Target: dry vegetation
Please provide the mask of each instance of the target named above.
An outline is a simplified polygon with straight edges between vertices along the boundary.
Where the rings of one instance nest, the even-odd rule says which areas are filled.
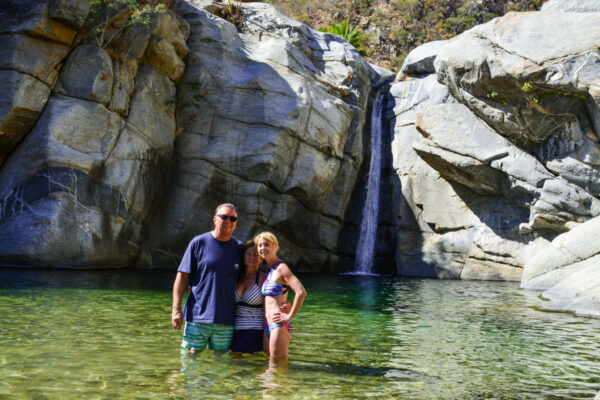
[[[360,48],[369,62],[397,71],[410,50],[425,42],[450,38],[474,26],[488,21],[511,11],[537,11],[545,0],[337,0],[267,0],[286,14],[314,28],[323,30],[329,28],[334,24],[348,21],[349,26],[358,28],[361,34]]]

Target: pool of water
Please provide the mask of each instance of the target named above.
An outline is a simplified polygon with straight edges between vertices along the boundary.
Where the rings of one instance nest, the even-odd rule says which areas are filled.
[[[214,356],[208,352],[193,356],[180,354],[181,333],[170,328],[172,271],[57,271],[0,269],[0,399],[104,399],[108,398],[241,399],[394,399],[551,399],[592,398],[600,389],[600,321],[538,310],[540,302],[537,293],[522,291],[513,283],[451,281],[374,277],[301,275],[308,292],[306,302],[296,319],[288,366],[270,370],[265,356],[253,355],[237,359]]]

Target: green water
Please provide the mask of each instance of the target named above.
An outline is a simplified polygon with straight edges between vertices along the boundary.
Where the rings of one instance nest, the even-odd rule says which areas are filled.
[[[600,321],[576,317],[563,313],[547,313],[536,310],[541,301],[535,293],[520,291],[517,284],[362,277],[300,276],[309,293],[301,312],[296,318],[289,367],[269,371],[265,356],[254,355],[238,359],[216,357],[208,352],[193,356],[179,354],[181,334],[170,327],[172,272],[122,271],[40,271],[0,270],[0,399],[105,399],[109,398],[208,399],[392,399],[551,399],[592,398],[600,389]]]

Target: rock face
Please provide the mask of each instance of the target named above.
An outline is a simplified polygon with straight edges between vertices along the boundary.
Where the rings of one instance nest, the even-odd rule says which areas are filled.
[[[179,94],[178,120],[180,133],[175,144],[173,170],[160,207],[151,222],[139,261],[141,265],[172,264],[194,235],[212,228],[212,216],[217,205],[228,200],[238,205],[240,218],[235,235],[246,240],[265,228],[274,231],[281,239],[282,257],[302,270],[317,268],[331,270],[337,262],[337,241],[353,187],[363,158],[362,132],[372,80],[377,74],[350,45],[336,36],[313,31],[304,25],[288,18],[273,7],[259,3],[244,4],[243,25],[238,29],[230,23],[211,14],[212,2],[178,2],[175,10],[190,24],[189,55]]]
[[[180,65],[188,50],[185,44],[188,26],[165,7],[156,7],[145,24],[124,24],[127,14],[106,15],[112,43],[105,41],[82,26],[92,3],[80,2],[76,5],[63,1],[46,2],[18,2],[2,10],[11,16],[3,19],[3,29],[6,76],[0,137],[0,154],[6,156],[0,170],[0,260],[5,265],[79,267],[117,267],[130,265],[137,259],[147,220],[160,200],[170,163],[176,133],[175,104],[177,75],[166,75],[157,57],[145,57],[150,41],[159,39],[179,49],[170,55],[173,64]],[[16,25],[5,26],[8,21],[18,21]]]
[[[403,275],[480,279],[520,279],[523,266],[536,252],[538,247],[600,214],[599,190],[599,91],[600,55],[596,44],[600,38],[598,13],[555,12],[555,6],[547,2],[543,12],[513,13],[476,27],[449,41],[433,44],[410,55],[390,92],[392,98],[389,117],[394,129],[392,148],[395,169],[401,181],[402,193],[396,201],[400,216],[397,252],[398,271]],[[563,10],[571,10],[564,2],[558,2]]]
[[[50,0],[46,1],[9,1],[0,13],[0,59],[3,90],[0,105],[0,261],[1,265],[76,267],[173,267],[192,237],[211,228],[214,208],[223,201],[238,204],[240,219],[235,236],[245,239],[266,228],[280,236],[283,258],[300,269],[333,269],[338,259],[337,241],[363,158],[363,130],[372,86],[380,80],[383,71],[370,67],[352,46],[337,36],[313,31],[263,3],[243,5],[243,25],[237,27],[210,12],[219,6],[207,1],[150,2],[135,24],[130,8],[100,9],[91,1]]]

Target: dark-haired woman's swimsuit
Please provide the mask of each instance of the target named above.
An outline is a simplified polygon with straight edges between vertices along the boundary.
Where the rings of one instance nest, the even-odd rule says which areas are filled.
[[[283,261],[278,261],[268,271],[266,279],[263,284],[262,289],[262,294],[265,296],[276,296],[287,293],[289,286],[273,281],[272,280],[272,275],[278,266]],[[292,336],[293,334],[293,327],[291,322],[289,322],[284,324],[280,323],[274,323],[266,325],[265,330],[266,335],[269,336],[271,331],[277,328],[285,327]]]
[[[254,285],[241,296],[240,296],[236,288],[235,293],[235,323],[231,348],[233,352],[252,353],[263,350],[264,308],[264,297],[258,284],[259,274],[257,270],[257,272]]]

